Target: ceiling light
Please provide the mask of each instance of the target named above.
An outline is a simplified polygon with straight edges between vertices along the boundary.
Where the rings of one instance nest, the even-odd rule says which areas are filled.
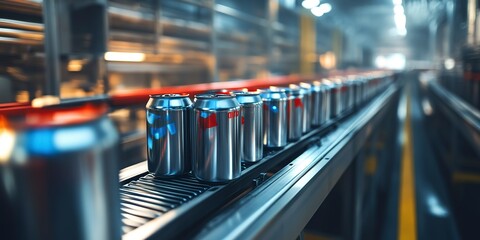
[[[392,0],[393,4],[396,5],[401,5],[402,4],[402,0]]]
[[[394,8],[394,14],[397,15],[403,15],[404,13],[404,9],[402,5],[395,5]]]
[[[325,4],[322,4],[318,7],[323,10],[324,13],[327,13],[331,11],[332,9],[332,8],[331,4],[327,3],[323,3]]]
[[[302,2],[302,6],[307,9],[311,9],[318,6],[320,4],[320,0],[305,0]]]
[[[330,4],[326,3],[324,3],[317,7],[312,8],[311,10],[312,14],[318,17],[322,16],[326,13],[330,12],[332,10],[332,6]]]
[[[401,14],[402,15],[395,15],[394,17],[395,23],[397,27],[398,28],[405,27],[406,23],[406,19],[405,15]]]
[[[406,36],[407,35],[407,31],[406,28],[399,28],[398,27],[397,32],[400,36]]]
[[[141,62],[145,60],[145,54],[143,53],[120,52],[119,52],[106,52],[104,56],[105,60],[110,61],[115,61],[134,62]]]

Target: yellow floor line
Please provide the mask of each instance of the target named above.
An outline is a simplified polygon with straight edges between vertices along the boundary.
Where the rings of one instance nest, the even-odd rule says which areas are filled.
[[[456,171],[453,174],[452,178],[454,183],[472,183],[476,184],[480,183],[480,175],[478,174],[466,172]]]
[[[417,240],[416,210],[415,195],[414,169],[413,158],[413,139],[410,115],[410,91],[408,91],[406,111],[407,111],[403,130],[404,140],[402,148],[401,176],[398,215],[399,219],[398,224],[398,240]]]

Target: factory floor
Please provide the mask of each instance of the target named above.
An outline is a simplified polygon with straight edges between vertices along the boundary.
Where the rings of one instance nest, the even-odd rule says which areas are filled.
[[[420,85],[416,78],[408,81],[403,91],[403,95],[400,101],[398,112],[400,123],[399,139],[401,150],[398,179],[393,181],[392,192],[388,201],[393,210],[386,219],[387,223],[381,239],[460,239],[453,211],[452,201],[448,189],[448,183],[442,174],[438,159],[438,155],[428,135],[427,128],[428,123],[425,118],[425,108],[420,89]]]
[[[314,216],[301,237],[308,240],[331,239],[404,239],[412,240],[419,239],[478,239],[472,233],[472,229],[461,232],[463,222],[469,222],[464,219],[463,215],[458,213],[465,201],[454,200],[451,179],[445,175],[436,142],[432,140],[430,124],[426,116],[425,98],[417,75],[405,78],[405,84],[402,90],[397,111],[398,120],[394,126],[393,142],[397,145],[386,151],[390,154],[383,160],[392,165],[381,173],[377,174],[379,181],[387,183],[384,191],[377,186],[371,187],[378,190],[367,191],[363,199],[373,203],[361,205],[363,206],[373,205],[374,210],[362,209],[360,228],[356,234],[354,230],[345,227],[333,234],[328,230],[333,227],[321,219],[328,218],[328,221],[337,222],[337,225],[342,225],[346,218],[337,216],[346,214],[341,212],[346,205],[335,203],[347,198],[351,203],[355,198],[347,194],[343,198],[337,196],[342,194],[342,190],[332,190],[333,200],[327,199]],[[446,129],[433,129],[433,131],[446,131]],[[377,165],[381,164],[382,159],[378,158]],[[347,230],[355,233],[343,234]],[[476,205],[470,201],[469,206]],[[336,218],[343,218],[339,222]]]

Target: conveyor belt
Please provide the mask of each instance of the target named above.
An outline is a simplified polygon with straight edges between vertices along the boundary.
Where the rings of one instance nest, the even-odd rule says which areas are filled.
[[[198,239],[294,239],[299,234],[350,164],[359,150],[363,147],[364,142],[372,132],[372,128],[382,120],[390,107],[395,106],[395,101],[398,97],[396,86],[393,86],[365,108],[338,126],[338,128],[323,137],[302,154],[273,176],[264,184],[243,197],[241,201],[238,201],[222,211],[208,222],[197,228],[195,233],[186,237]]]
[[[157,180],[144,172],[146,168],[144,163],[130,168],[126,171],[121,172],[121,181],[123,185],[121,190],[124,239],[141,239],[151,237],[174,238],[184,231],[189,230],[198,222],[222,207],[245,190],[255,187],[254,183],[262,182],[262,174],[275,168],[279,169],[286,165],[301,154],[305,154],[305,150],[310,146],[318,144],[320,137],[333,130],[343,129],[341,136],[350,134],[351,126],[341,124],[352,112],[347,112],[342,116],[327,122],[324,126],[312,130],[298,141],[290,143],[282,149],[270,150],[266,153],[266,157],[259,163],[249,166],[245,166],[241,177],[224,185],[213,185],[200,182],[189,175],[178,179]],[[383,95],[374,101],[377,104],[367,104],[364,111],[378,111],[379,102],[383,101],[387,98]],[[362,117],[358,114],[352,114],[356,120]],[[327,139],[333,142],[338,136]],[[353,123],[349,119],[348,124]],[[394,90],[390,89],[389,94]]]

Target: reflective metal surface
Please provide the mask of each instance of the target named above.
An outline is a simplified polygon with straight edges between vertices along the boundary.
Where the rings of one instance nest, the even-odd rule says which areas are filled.
[[[311,84],[305,83],[300,83],[300,87],[305,91],[304,95],[303,108],[304,109],[303,114],[303,118],[302,129],[303,133],[304,133],[308,132],[311,128],[312,122],[312,93]]]
[[[342,84],[340,81],[334,80],[336,81],[333,81],[331,92],[331,117],[334,118],[340,115],[341,112],[343,107],[342,97]]]
[[[385,119],[398,100],[398,92],[396,87],[392,87],[384,93],[374,102],[353,117],[343,122],[337,129],[322,137],[321,143],[314,144],[291,162],[288,167],[283,168],[268,180],[268,184],[262,185],[245,195],[242,200],[232,204],[202,226],[193,239],[216,239],[220,238],[233,239],[293,239],[302,231],[314,213],[323,202],[334,186],[326,183],[337,183],[342,175],[346,172],[348,167],[354,162],[355,156],[372,133],[371,129]]]
[[[263,123],[264,127],[263,138],[263,142],[266,147],[284,147],[287,143],[287,134],[288,130],[287,123],[287,95],[282,91],[269,90],[267,89],[265,90],[261,90],[261,95],[263,102]]]
[[[242,107],[243,143],[243,149],[242,160],[248,162],[256,162],[261,160],[263,156],[263,138],[262,140],[263,132],[263,102],[259,94],[260,93],[246,92],[234,92],[235,96]]]
[[[219,94],[201,94],[195,96],[194,111],[194,117],[192,125],[193,133],[193,148],[193,158],[193,174],[199,179],[210,182],[225,182],[239,177],[241,172],[241,157],[242,153],[241,144],[241,129],[240,105],[234,96]]]
[[[331,101],[332,90],[333,86],[331,82],[326,79],[324,79],[320,82],[323,89],[322,100],[322,109],[321,122],[326,122],[332,118]]]
[[[85,118],[82,112],[69,112],[68,117],[72,124],[60,125],[41,125],[43,120],[54,115],[64,119],[67,115],[61,115],[56,112],[49,116],[41,114],[27,117],[27,122],[34,119],[33,125],[18,127],[20,120],[16,119],[16,125],[8,125],[4,117],[0,115],[0,133],[2,154],[0,154],[0,223],[2,227],[2,238],[9,239],[117,239],[121,238],[118,185],[118,135],[111,121],[104,115],[99,116],[95,114],[91,121],[76,121]],[[47,112],[52,110],[41,110]]]
[[[347,105],[346,109],[350,110],[351,109],[354,107],[355,101],[355,91],[354,87],[355,87],[356,76],[351,76],[345,81],[346,91],[347,91],[346,95],[347,95],[346,99]]]
[[[288,98],[287,105],[287,117],[288,139],[289,141],[293,141],[298,139],[302,136],[303,130],[303,123],[305,107],[304,100],[304,96],[305,98],[304,92],[298,85],[290,84],[289,88],[282,88],[286,93]]]
[[[193,105],[187,94],[164,94],[162,95],[155,95],[151,96],[146,106],[146,123],[147,141],[148,167],[149,171],[158,177],[178,176],[190,171],[190,165],[191,158],[189,149],[191,149],[191,125]]]

